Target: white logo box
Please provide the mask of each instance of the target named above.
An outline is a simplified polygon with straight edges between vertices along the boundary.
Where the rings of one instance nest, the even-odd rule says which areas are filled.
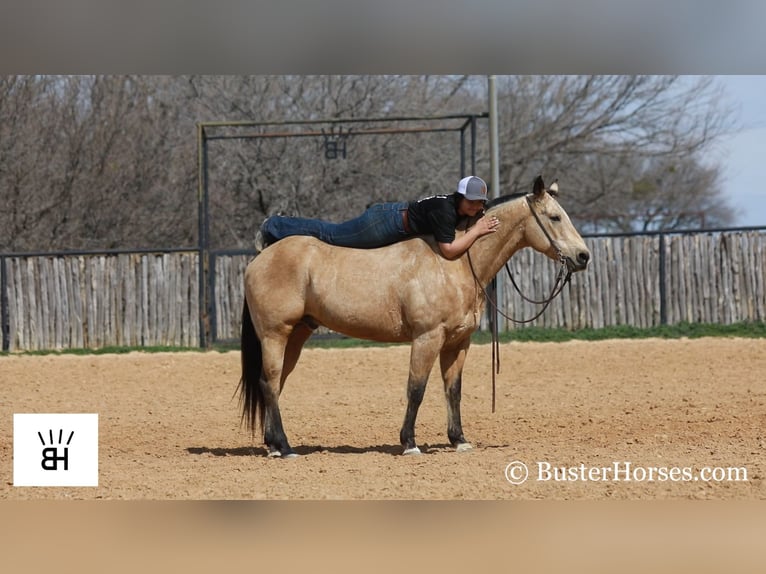
[[[15,413],[14,418],[13,451],[13,486],[52,487],[98,487],[98,415],[90,413]]]

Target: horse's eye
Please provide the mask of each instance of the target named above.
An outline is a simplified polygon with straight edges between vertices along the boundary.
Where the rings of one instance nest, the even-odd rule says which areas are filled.
[[[560,222],[561,220],[561,216],[559,215],[552,215],[551,217],[550,215],[550,220],[554,222]]]

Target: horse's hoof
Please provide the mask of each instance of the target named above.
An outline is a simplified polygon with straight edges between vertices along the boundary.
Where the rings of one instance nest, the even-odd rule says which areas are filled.
[[[290,451],[283,454],[280,450],[270,450],[267,456],[270,458],[279,458],[286,459],[297,458],[299,455],[293,451]]]
[[[459,443],[456,447],[456,451],[459,452],[464,452],[469,451],[473,449],[473,447],[470,443],[466,442],[462,443]]]
[[[417,447],[407,448],[403,451],[403,455],[417,455],[422,454],[419,448],[416,446]]]

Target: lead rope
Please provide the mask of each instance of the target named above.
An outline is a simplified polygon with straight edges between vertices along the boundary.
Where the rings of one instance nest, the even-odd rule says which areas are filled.
[[[504,266],[513,286],[522,299],[533,304],[540,304],[544,306],[534,317],[524,320],[517,320],[501,311],[496,301],[497,287],[497,276],[490,281],[492,297],[487,291],[477,277],[472,261],[469,248],[466,252],[472,274],[475,282],[494,311],[489,318],[491,338],[492,384],[492,413],[495,413],[496,401],[496,376],[500,371],[500,362],[499,339],[497,316],[499,314],[514,323],[519,324],[530,323],[541,316],[553,300],[560,294],[571,279],[572,272],[569,268],[561,251],[542,223],[534,208],[532,201],[526,197],[531,212],[544,234],[558,254],[558,258],[561,265],[550,294],[546,299],[538,301],[525,296],[517,285],[507,261]]]
[[[492,377],[492,413],[495,413],[496,401],[496,374],[500,373],[499,332],[497,314],[493,313],[490,317],[491,345]],[[493,277],[491,284],[491,290],[496,309],[497,283],[497,278]]]
[[[496,301],[497,285],[497,277],[492,277],[490,290],[492,295],[484,287],[480,282],[475,272],[469,249],[467,253],[469,263],[475,282],[495,313],[490,313],[489,322],[491,336],[492,386],[492,414],[496,410],[496,376],[500,371],[500,357],[497,315],[501,315],[505,318],[517,324],[523,324],[532,322],[541,316],[550,304],[563,290],[566,285],[570,281],[572,272],[568,270],[565,262],[563,261],[550,295],[545,300],[539,301],[533,300],[525,296],[518,287],[507,263],[504,265],[515,289],[524,300],[536,304],[543,304],[542,308],[534,317],[524,320],[515,319],[501,311]]]

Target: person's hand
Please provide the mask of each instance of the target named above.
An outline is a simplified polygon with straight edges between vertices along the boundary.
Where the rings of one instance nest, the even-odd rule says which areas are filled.
[[[476,223],[474,227],[476,230],[477,236],[479,237],[493,233],[497,231],[500,225],[499,220],[493,216],[489,216],[480,218]]]

